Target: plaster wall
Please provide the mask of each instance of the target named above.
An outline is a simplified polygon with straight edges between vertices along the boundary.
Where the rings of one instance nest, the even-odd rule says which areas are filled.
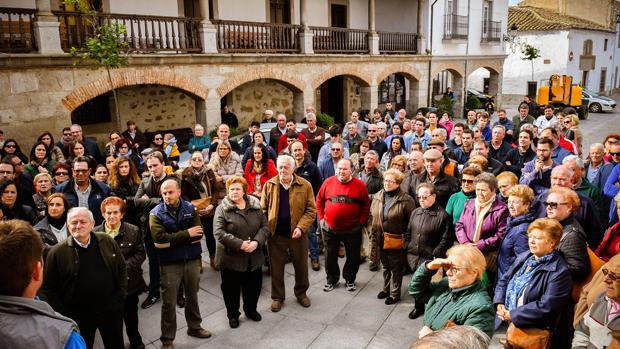
[[[418,2],[423,0],[384,0],[376,3],[376,31],[384,31],[414,33],[417,31],[417,12]]]

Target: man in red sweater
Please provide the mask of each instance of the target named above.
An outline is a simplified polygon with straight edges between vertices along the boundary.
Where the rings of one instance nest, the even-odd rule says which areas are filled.
[[[327,282],[323,289],[326,293],[332,290],[338,285],[340,277],[340,271],[338,263],[338,252],[341,241],[344,244],[347,258],[342,272],[346,283],[346,289],[351,292],[356,290],[355,280],[360,264],[360,251],[362,240],[362,228],[369,218],[370,202],[368,191],[364,182],[352,176],[352,163],[347,159],[342,159],[337,163],[336,175],[326,179],[318,192],[316,203],[317,211],[324,237],[326,249],[326,266]]]

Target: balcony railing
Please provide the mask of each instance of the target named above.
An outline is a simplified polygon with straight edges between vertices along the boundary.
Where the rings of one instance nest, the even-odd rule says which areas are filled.
[[[217,30],[217,44],[219,52],[261,52],[284,53],[295,53],[299,52],[299,42],[298,33],[300,26],[298,25],[235,21],[223,20],[214,20]]]
[[[11,52],[15,53],[22,52],[29,52],[37,50],[37,45],[35,40],[33,23],[36,10],[32,9],[8,8],[0,7],[0,52]]]
[[[464,16],[454,15],[444,15],[444,33],[443,38],[444,40],[463,39],[467,39],[468,35],[468,17]]]
[[[174,53],[185,52],[202,52],[198,28],[201,19],[194,18],[112,14],[102,13],[97,16],[98,24],[106,24],[117,23],[126,27],[126,32],[123,36],[123,40],[128,43],[127,51],[131,53],[150,53],[159,52],[164,53],[169,52]],[[84,48],[87,38],[93,34],[93,28],[88,19],[80,12],[60,11],[54,11],[60,22],[61,47],[67,52],[71,47]]]
[[[313,47],[315,53],[368,53],[368,31],[362,30],[344,28],[326,27],[310,27],[310,29],[313,33]]]
[[[418,35],[414,33],[383,32],[378,32],[379,38],[379,52],[382,54],[418,54],[417,44],[418,40]]]
[[[481,42],[500,42],[502,34],[501,21],[488,21],[482,20],[482,31]]]

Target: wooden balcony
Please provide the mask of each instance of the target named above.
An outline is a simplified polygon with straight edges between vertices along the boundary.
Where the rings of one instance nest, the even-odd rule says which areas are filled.
[[[116,23],[124,26],[127,30],[122,39],[128,43],[127,49],[128,53],[189,53],[202,51],[198,28],[201,19],[194,18],[113,14],[100,13],[97,18],[99,24],[109,24]],[[60,22],[60,32],[61,44],[64,51],[69,51],[72,47],[81,48],[85,46],[87,38],[93,34],[93,28],[88,19],[81,12],[59,11],[54,11]]]
[[[418,54],[418,35],[414,33],[382,32],[378,32],[379,38],[379,52],[382,54]]]
[[[444,29],[443,40],[462,40],[467,39],[468,35],[468,16],[450,15],[444,15]]]
[[[217,30],[217,46],[219,52],[248,52],[291,53],[295,53],[299,52],[299,40],[298,33],[300,26],[298,25],[251,22],[220,20],[214,20]]]
[[[328,27],[310,27],[310,29],[313,33],[313,48],[315,53],[354,53],[365,54],[369,52],[368,43],[368,31],[355,29]]]
[[[0,7],[0,52],[23,53],[37,51],[37,46],[34,34],[34,26],[33,28],[35,10],[31,9],[10,8]]]
[[[502,30],[501,21],[486,21],[482,20],[482,27],[481,42],[484,43],[500,42],[502,35]]]

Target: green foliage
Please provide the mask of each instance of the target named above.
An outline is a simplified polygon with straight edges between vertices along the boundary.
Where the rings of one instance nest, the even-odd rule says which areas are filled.
[[[532,79],[530,80],[534,81],[534,59],[541,57],[540,54],[540,50],[537,48],[529,44],[525,44],[522,46],[521,53],[524,55],[520,58],[523,60],[529,60],[531,63],[531,72]]]
[[[467,98],[466,105],[466,109],[469,110],[473,110],[482,108],[483,106],[482,102],[476,96],[472,95],[471,95]]]
[[[421,113],[422,115],[426,115],[429,111],[429,108],[427,107],[421,107],[416,111],[416,115],[418,112]]]
[[[328,128],[332,125],[333,125],[335,121],[333,117],[327,114],[321,113],[316,113],[317,121],[317,125],[323,128]]]
[[[86,44],[86,51],[81,51],[75,47],[71,48],[69,54],[80,59],[74,62],[75,65],[81,61],[93,61],[109,69],[120,68],[128,63],[128,57],[120,52],[128,46],[128,43],[122,40],[122,36],[127,33],[125,26],[115,23],[99,26],[94,27],[95,34],[87,39]]]
[[[541,57],[540,54],[540,50],[537,48],[529,44],[524,44],[520,52],[524,55],[520,58],[523,60],[528,60],[532,61],[537,58]]]
[[[442,115],[444,112],[449,114],[452,115],[454,106],[456,102],[455,100],[448,96],[443,96],[441,99],[437,100],[433,100],[433,106],[437,108],[437,115]]]

